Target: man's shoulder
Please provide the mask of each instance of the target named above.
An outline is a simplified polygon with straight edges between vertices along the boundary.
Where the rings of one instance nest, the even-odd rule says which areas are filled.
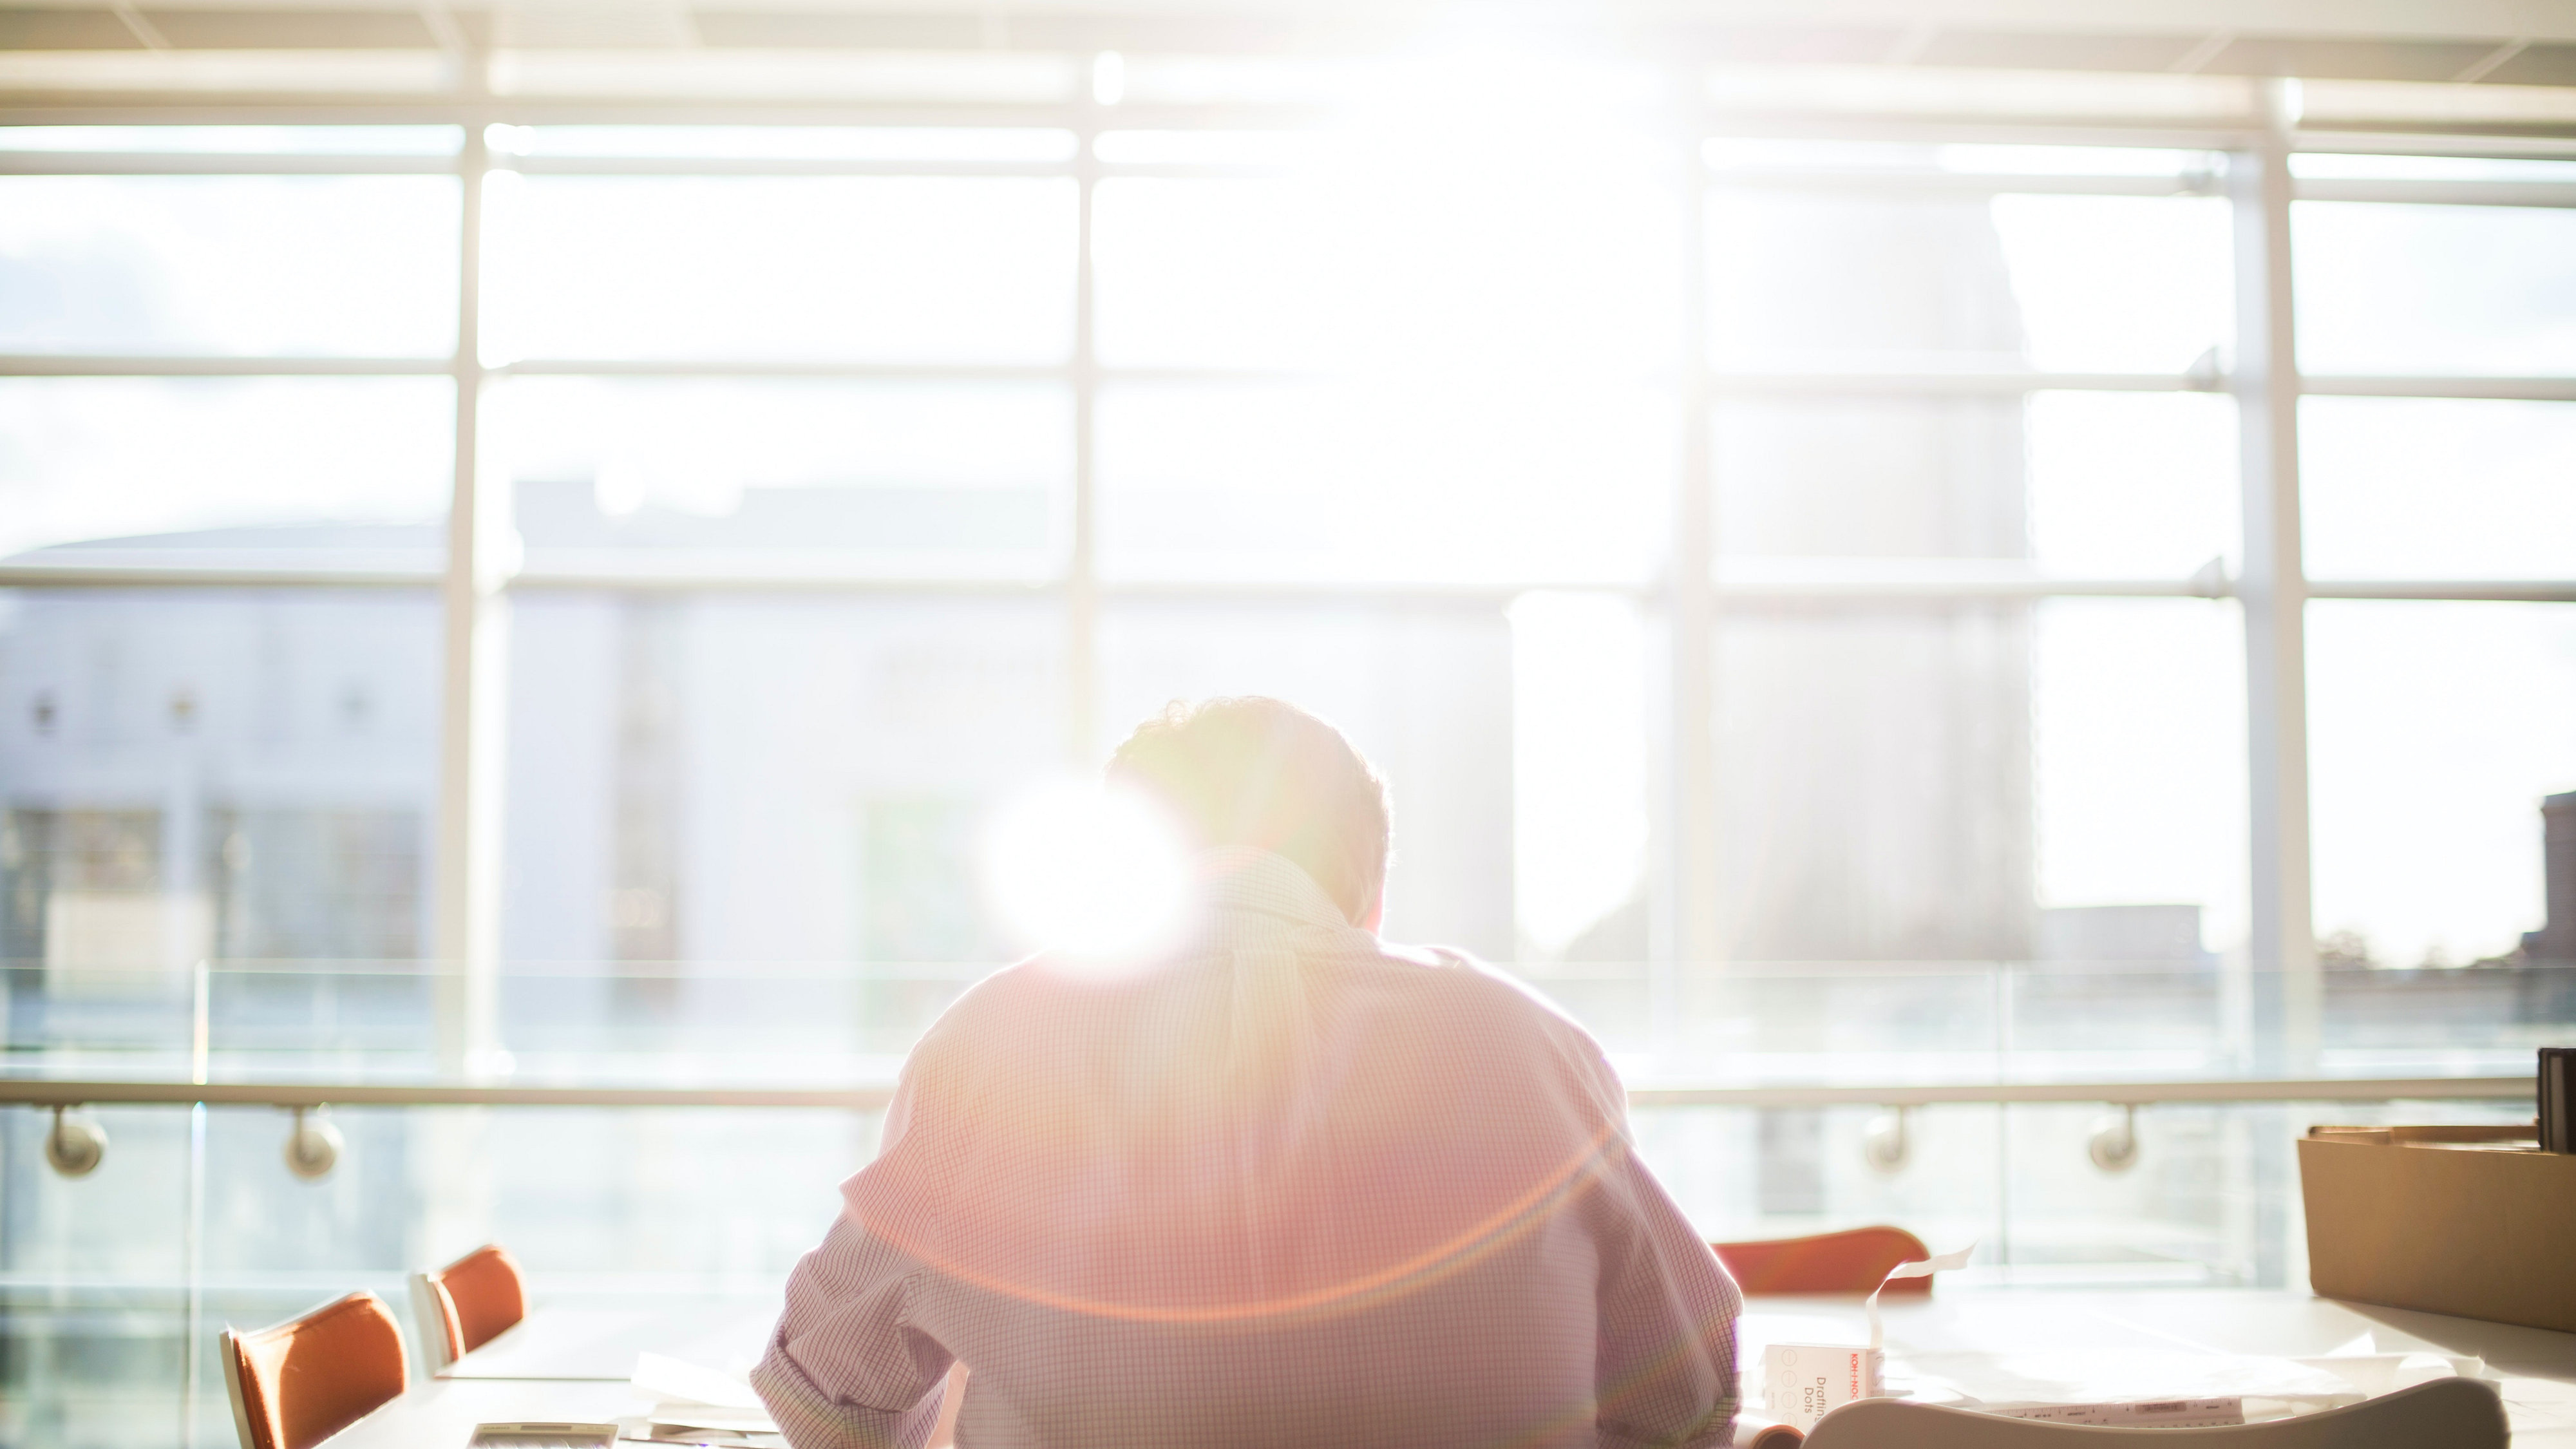
[[[1067,984],[1061,972],[1050,968],[1048,958],[1041,953],[1001,967],[970,984],[937,1016],[916,1047],[916,1054],[939,1043],[974,1033],[981,1024],[1026,1019],[1032,1009],[1042,1009],[1045,998],[1062,994]]]
[[[1453,947],[1382,947],[1379,979],[1395,983],[1388,1012],[1373,1013],[1384,1044],[1409,1048],[1418,1060],[1417,1070],[1461,1084],[1488,1104],[1547,1105],[1539,1112],[1545,1121],[1622,1121],[1625,1096],[1614,1068],[1591,1033],[1521,977]]]
[[[1499,1029],[1515,1029],[1544,1036],[1562,1047],[1596,1058],[1601,1052],[1586,1029],[1524,979],[1458,948],[1436,945],[1419,946],[1387,944],[1378,953],[1387,968],[1414,983],[1459,1025],[1481,1021]]]
[[[1374,1021],[1374,1030],[1424,1033],[1448,1044],[1477,1041],[1485,1049],[1472,1055],[1498,1066],[1549,1056],[1586,1078],[1609,1071],[1603,1050],[1585,1028],[1525,980],[1464,950],[1440,945],[1402,945],[1363,938],[1326,954],[1322,962],[1348,993],[1340,997],[1358,1016],[1336,1014],[1348,1025]],[[1191,970],[1191,962],[1167,962],[1159,969],[1108,978],[1041,954],[999,969],[973,984],[939,1016],[911,1054],[911,1071],[946,1076],[943,1067],[977,1077],[990,1068],[995,1053],[1047,1055],[1068,1036],[1092,1040],[1103,1022],[1132,1024],[1158,995],[1157,978]]]

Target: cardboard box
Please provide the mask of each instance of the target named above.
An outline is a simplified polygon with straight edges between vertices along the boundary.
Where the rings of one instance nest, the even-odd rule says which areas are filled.
[[[2576,1333],[2576,1155],[2540,1152],[2532,1128],[2452,1127],[2337,1128],[2320,1126],[2298,1142],[2313,1289],[2324,1296]]]

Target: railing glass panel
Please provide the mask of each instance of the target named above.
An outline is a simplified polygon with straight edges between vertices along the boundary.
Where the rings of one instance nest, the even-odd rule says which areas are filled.
[[[270,1323],[360,1286],[401,1305],[405,1272],[492,1239],[530,1264],[541,1302],[760,1302],[831,1221],[837,1183],[874,1153],[883,1096],[909,1044],[984,966],[510,970],[498,983],[498,1046],[476,1059],[487,1087],[846,1093],[823,1106],[338,1104],[306,1114],[339,1136],[330,1170],[308,1180],[283,1155],[296,1116],[268,1100],[188,1105],[197,1071],[216,1087],[427,1089],[460,1083],[442,1070],[444,982],[418,967],[221,964],[200,971],[51,977],[37,964],[10,969],[0,1160],[0,1432],[10,1442],[225,1445],[232,1431],[211,1346],[216,1327]],[[1958,1284],[2300,1285],[2306,1267],[2291,1142],[2315,1121],[2527,1121],[2528,1098],[2498,1095],[2529,1069],[2531,1045],[2576,1026],[2576,971],[2325,972],[2313,1064],[2284,1076],[2345,1082],[2390,1062],[2460,1083],[2405,1086],[2413,1101],[2186,1101],[2196,1081],[2263,1096],[2248,1036],[2281,983],[2240,973],[1951,965],[1741,967],[1679,975],[1677,1021],[1659,1038],[1647,1008],[1658,984],[1642,965],[1569,967],[1534,983],[1598,1033],[1640,1095],[1632,1117],[1639,1147],[1695,1222],[1717,1239],[1779,1236],[1879,1220],[1905,1225],[1938,1247],[1980,1244]],[[45,1082],[160,1082],[169,1103],[84,1105],[66,1115],[107,1135],[97,1169],[71,1178],[47,1165]],[[2008,1100],[2058,1083],[2139,1102]],[[1874,1100],[1875,1088],[1994,1096],[1903,1106]]]

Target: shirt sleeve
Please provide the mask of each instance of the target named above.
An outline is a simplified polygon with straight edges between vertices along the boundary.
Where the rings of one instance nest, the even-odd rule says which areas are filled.
[[[1597,1069],[1606,1078],[1617,1128],[1595,1199],[1598,1264],[1596,1422],[1603,1449],[1673,1445],[1681,1449],[1721,1449],[1730,1443],[1739,1402],[1736,1327],[1741,1295],[1722,1264],[1634,1152],[1626,1131],[1623,1097],[1606,1063]]]
[[[793,1449],[923,1449],[937,1423],[950,1351],[909,1322],[908,1308],[920,1261],[869,1228],[847,1205],[822,1244],[802,1259],[789,1278],[783,1315],[751,1380]],[[847,1199],[870,1172],[893,1168],[898,1144],[913,1120],[913,1095],[908,1080],[889,1109],[880,1157],[843,1191]]]

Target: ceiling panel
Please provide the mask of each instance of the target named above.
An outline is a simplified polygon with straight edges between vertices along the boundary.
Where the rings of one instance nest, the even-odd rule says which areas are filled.
[[[302,49],[352,50],[435,47],[436,38],[418,12],[376,10],[218,10],[156,8],[142,12],[148,24],[175,49],[283,50]]]
[[[0,50],[110,50],[143,48],[141,41],[120,17],[104,9],[0,9]]]
[[[822,12],[774,13],[707,10],[693,16],[700,43],[715,47],[782,49],[803,47],[870,48],[901,50],[954,50],[979,48],[990,41],[989,26],[978,17],[963,15],[888,15]]]
[[[0,86],[14,93],[307,92],[330,86],[328,55],[347,55],[351,94],[385,88],[361,74],[406,52],[429,64],[445,44],[495,52],[495,67],[658,66],[626,91],[597,75],[570,89],[530,83],[510,95],[759,96],[745,65],[878,67],[828,96],[922,98],[878,73],[924,54],[1001,63],[1064,62],[1103,49],[1188,63],[1323,59],[1406,50],[1449,36],[1478,11],[1432,11],[1427,0],[1130,0],[1061,0],[1051,9],[1004,8],[972,0],[530,0],[446,10],[437,0],[271,0],[150,0],[131,26],[107,0],[0,0],[0,52],[14,52]],[[2551,14],[2467,0],[2449,7],[2398,0],[2372,12],[2390,38],[2355,38],[2355,12],[2300,9],[2299,0],[2179,0],[2164,6],[2048,0],[1806,0],[1791,9],[1770,0],[1635,0],[1614,15],[1631,54],[1711,67],[1779,89],[1776,109],[1893,114],[2027,113],[1987,97],[1998,83],[2054,84],[2063,95],[2044,114],[2058,119],[2124,115],[2121,88],[2185,82],[2184,71],[2231,88],[2238,77],[2293,76],[2319,83],[2401,83],[2355,113],[2394,124],[2507,124],[2556,132],[2568,127],[2559,114],[2512,110],[2532,87],[2576,88],[2576,39]],[[231,68],[264,56],[314,73],[270,82]],[[2529,45],[2477,35],[2469,28],[2506,20],[2534,28]],[[1903,97],[1925,85],[1968,92],[1909,109]],[[2173,114],[2244,113],[2233,89],[2223,106],[2192,104]],[[2275,23],[2237,35],[2207,24],[2231,18]],[[1900,19],[1925,13],[1967,19],[1932,27]],[[446,89],[453,81],[434,76],[395,89]],[[2460,17],[2452,36],[2439,33],[2440,14]],[[142,55],[147,40],[179,53]]]
[[[1740,26],[1707,29],[1696,33],[1700,43],[1692,48],[1719,64],[1875,64],[1892,54],[1907,39],[1908,31],[1901,27]]]
[[[2532,44],[2504,61],[2482,79],[2489,83],[2559,86],[2576,85],[2576,43]]]
[[[2201,41],[2187,36],[2088,34],[2043,34],[1982,31],[1943,31],[1929,38],[1916,64],[1987,69],[2166,71],[2188,57]]]
[[[2434,82],[2451,81],[2497,51],[2497,42],[2370,41],[2329,38],[2239,37],[2221,48],[2201,69],[2211,74]]]

